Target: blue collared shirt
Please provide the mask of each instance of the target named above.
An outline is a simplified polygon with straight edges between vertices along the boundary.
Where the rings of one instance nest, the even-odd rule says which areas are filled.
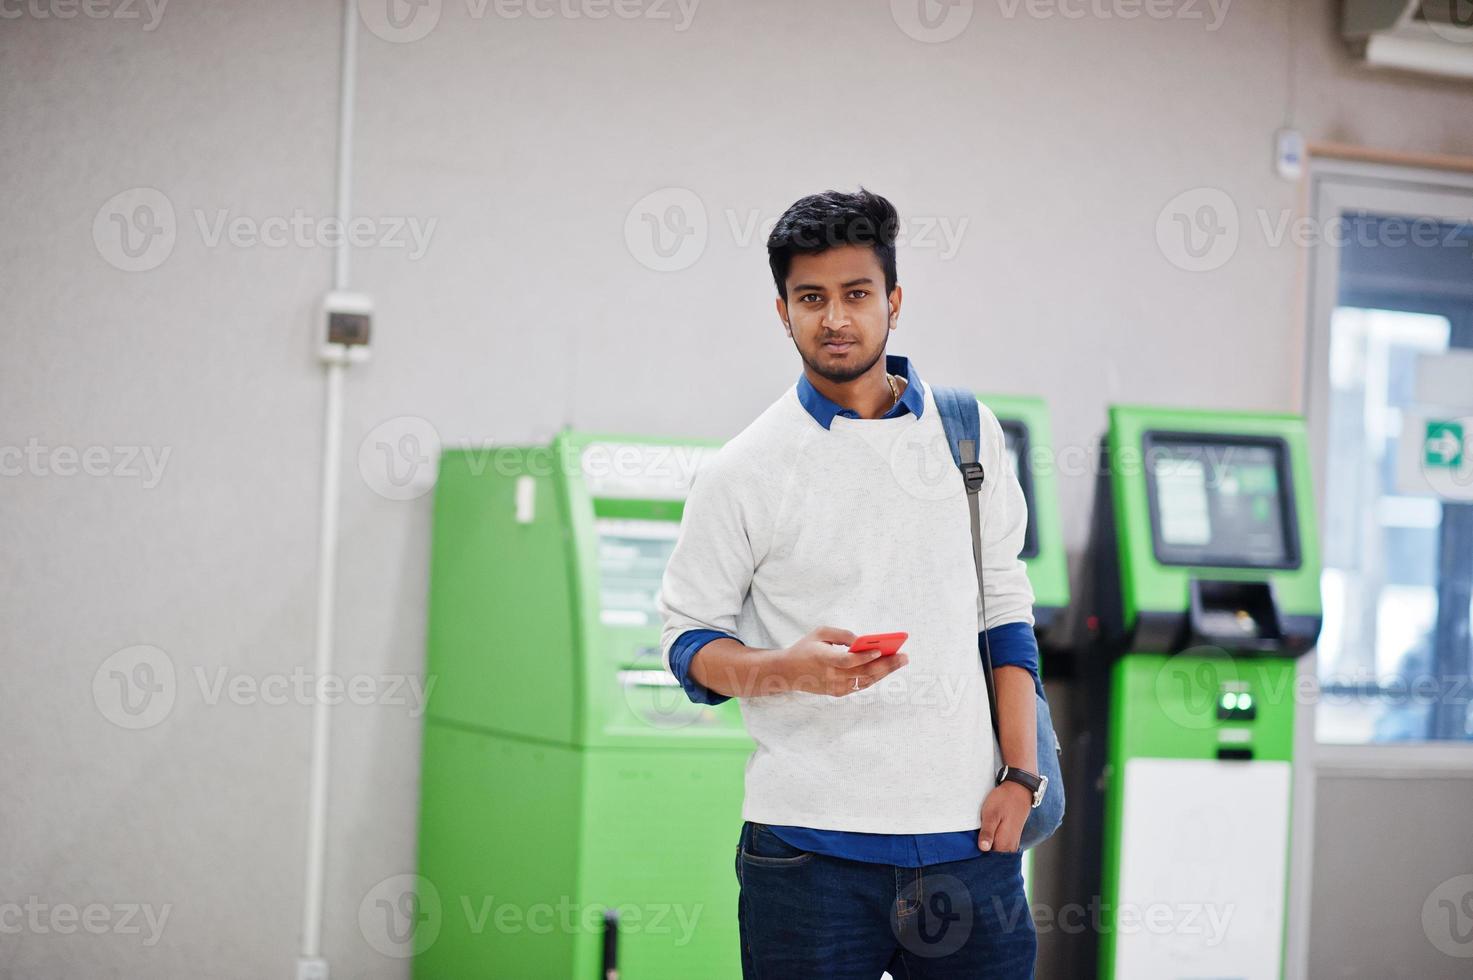
[[[981,855],[976,842],[981,820],[978,829],[924,834],[882,834],[840,831],[783,825],[770,827],[784,841],[803,850],[854,860],[917,868]],[[1026,623],[1009,623],[986,630],[985,640],[990,643],[993,667],[1021,666],[1032,674],[1036,689],[1041,693],[1036,639],[1032,628]],[[690,675],[690,663],[699,649],[716,638],[736,638],[716,630],[691,630],[681,634],[672,645],[669,665],[692,702],[715,705],[730,698],[704,687]],[[910,412],[920,418],[926,405],[920,378],[905,356],[886,355],[886,371],[908,382],[898,402],[882,417],[891,418]],[[835,415],[859,420],[858,412],[840,406],[819,392],[804,375],[798,380],[797,395],[802,406],[827,431]],[[985,635],[979,633],[979,656]]]

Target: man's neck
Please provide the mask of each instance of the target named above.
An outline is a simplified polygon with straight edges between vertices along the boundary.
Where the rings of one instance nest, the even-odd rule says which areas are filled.
[[[893,392],[886,378],[885,363],[883,357],[872,369],[851,381],[837,383],[818,375],[805,365],[804,372],[810,384],[821,394],[843,408],[855,411],[862,419],[877,419],[883,417],[898,401],[896,392],[903,394],[906,383],[903,379],[896,379],[896,388]]]

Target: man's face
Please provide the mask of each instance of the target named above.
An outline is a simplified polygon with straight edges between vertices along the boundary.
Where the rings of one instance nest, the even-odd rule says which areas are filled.
[[[821,377],[838,384],[850,381],[869,371],[884,353],[887,337],[894,316],[898,316],[901,293],[899,285],[887,299],[884,289],[884,273],[872,247],[860,245],[843,245],[815,254],[801,254],[794,256],[787,279],[787,300],[779,298],[776,305],[805,364]]]

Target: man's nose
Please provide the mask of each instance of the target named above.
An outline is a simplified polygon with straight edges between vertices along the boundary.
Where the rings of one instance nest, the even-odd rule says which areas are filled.
[[[825,308],[823,323],[824,327],[835,327],[849,324],[847,313],[842,304],[837,301],[831,301]]]

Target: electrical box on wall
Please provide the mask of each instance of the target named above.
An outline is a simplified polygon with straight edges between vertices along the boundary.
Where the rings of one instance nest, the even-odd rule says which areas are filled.
[[[359,363],[368,360],[372,321],[372,301],[366,294],[332,291],[325,297],[320,329],[324,330],[321,339],[320,356],[323,360],[350,363]]]

